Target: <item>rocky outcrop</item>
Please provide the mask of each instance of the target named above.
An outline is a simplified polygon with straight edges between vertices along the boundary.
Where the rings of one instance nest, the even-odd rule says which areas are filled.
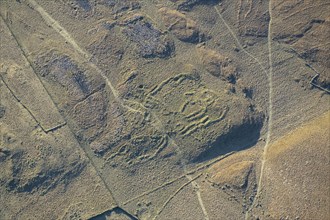
[[[168,30],[172,32],[174,36],[176,36],[179,40],[187,42],[198,42],[199,38],[199,30],[198,30],[196,22],[186,16],[186,15],[179,12],[175,10],[173,10],[166,8],[161,8],[159,11],[162,16],[165,25],[168,29]]]
[[[174,47],[174,43],[168,38],[166,34],[163,33],[158,29],[151,23],[147,21],[143,20],[134,21],[129,23],[124,27],[123,32],[137,47],[137,51],[139,55],[145,58],[151,58],[158,57],[163,58],[171,56],[174,52],[175,48]]]

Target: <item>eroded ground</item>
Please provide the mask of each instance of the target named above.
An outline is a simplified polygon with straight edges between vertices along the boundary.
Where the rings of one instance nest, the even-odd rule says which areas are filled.
[[[23,0],[17,1],[1,0],[0,5],[0,126],[0,219],[312,219],[327,219],[329,212],[329,102],[329,16],[330,4],[325,1],[187,0],[148,1],[130,0],[77,0],[59,1]]]

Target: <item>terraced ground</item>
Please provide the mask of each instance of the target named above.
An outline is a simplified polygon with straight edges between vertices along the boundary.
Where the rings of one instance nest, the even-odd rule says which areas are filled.
[[[327,219],[330,215],[329,161],[330,119],[329,113],[330,101],[329,13],[330,5],[327,1],[230,0],[121,0],[0,0],[0,219],[252,219]]]

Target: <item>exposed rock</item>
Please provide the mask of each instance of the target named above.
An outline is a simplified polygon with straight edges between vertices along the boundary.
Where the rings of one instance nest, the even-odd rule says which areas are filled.
[[[76,0],[76,4],[80,7],[85,11],[89,11],[92,10],[92,7],[89,1],[90,0]]]
[[[46,78],[49,82],[55,84],[59,87],[62,87],[61,92],[61,96],[66,95],[69,99],[67,102],[74,104],[78,101],[82,100],[94,92],[99,90],[105,86],[105,84],[101,77],[91,73],[86,70],[81,66],[79,66],[77,62],[65,55],[58,54],[57,52],[52,51],[52,52],[40,55],[39,59],[35,62],[37,71],[41,76]],[[65,88],[65,90],[62,89]]]
[[[322,74],[322,76],[321,74],[319,78],[318,78],[316,83],[317,83],[322,87],[330,91],[330,75]]]
[[[4,117],[6,111],[5,107],[0,104],[0,118]]]
[[[139,2],[136,0],[127,0],[123,1],[113,0],[99,0],[98,3],[106,6],[111,8],[113,14],[119,15],[125,12],[127,12],[135,10],[140,8],[141,7]]]
[[[123,33],[137,46],[137,50],[140,55],[145,58],[151,58],[158,57],[162,58],[171,56],[174,51],[174,44],[166,35],[156,28],[149,22],[145,21],[138,21],[136,22],[127,24],[127,26],[123,29]]]
[[[199,30],[198,30],[196,22],[191,19],[186,17],[186,15],[179,12],[175,10],[173,10],[166,8],[161,8],[159,11],[161,14],[166,27],[180,40],[187,42],[191,42],[193,43],[198,41],[199,39]]]
[[[214,5],[219,3],[221,1],[219,0],[171,0],[171,1],[176,3],[178,8],[178,10],[188,11],[193,9],[194,6],[199,5]]]
[[[227,57],[214,50],[208,49],[204,46],[198,46],[198,50],[201,61],[204,66],[205,69],[211,74],[222,79],[227,81],[231,83],[235,83],[237,78],[237,70],[235,66],[233,65],[231,60]]]
[[[65,114],[70,116],[75,123],[75,127],[79,132],[83,132],[85,134],[84,138],[89,139],[102,132],[102,130],[105,124],[107,105],[108,104],[106,92],[104,91],[105,83],[103,79],[98,75],[85,68],[77,62],[65,55],[60,55],[56,53],[49,53],[40,56],[40,57],[36,62],[37,71],[48,83],[52,85],[54,90],[59,94],[57,97],[56,102],[60,103],[59,107],[63,109]]]
[[[72,16],[77,19],[84,19],[93,15],[94,12],[95,2],[88,0],[69,0],[65,2],[70,8],[71,9],[70,12],[71,16]]]

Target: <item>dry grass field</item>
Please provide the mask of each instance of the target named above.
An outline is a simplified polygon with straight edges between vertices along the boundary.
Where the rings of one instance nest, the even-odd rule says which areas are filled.
[[[17,0],[0,0],[0,219],[195,219],[245,219],[313,219],[328,220],[330,215],[330,145],[330,98],[330,42],[330,3],[323,0],[287,1],[269,0]]]

